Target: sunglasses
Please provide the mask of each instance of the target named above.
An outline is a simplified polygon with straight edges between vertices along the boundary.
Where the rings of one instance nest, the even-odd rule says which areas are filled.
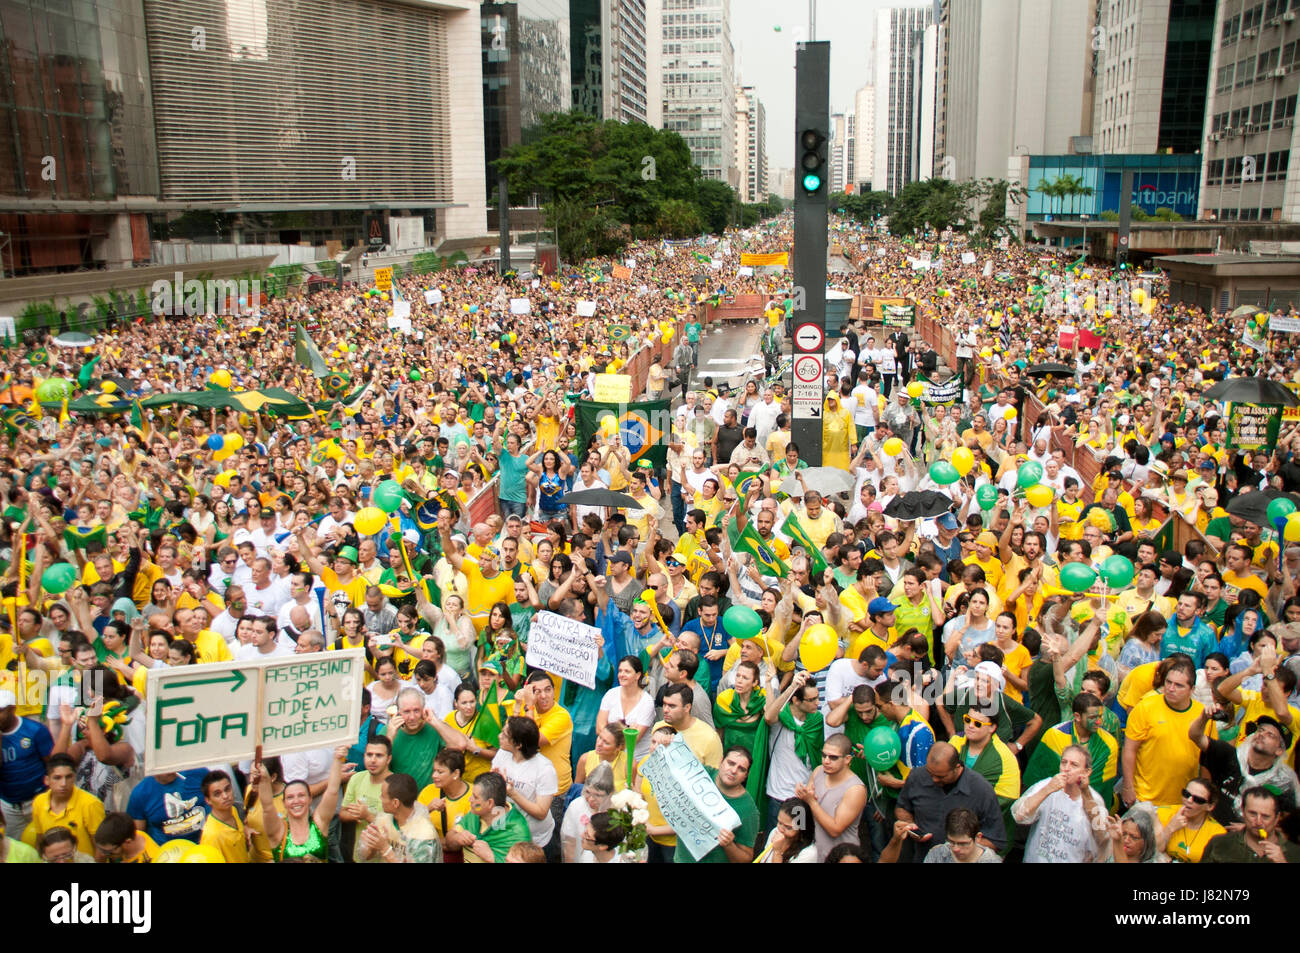
[[[991,727],[993,722],[973,717],[969,714],[965,714],[963,717],[963,721],[967,726],[982,727]]]
[[[1193,794],[1187,789],[1183,789],[1181,792],[1181,796],[1185,799],[1189,799],[1194,803],[1200,805],[1205,805],[1209,803],[1209,798]]]

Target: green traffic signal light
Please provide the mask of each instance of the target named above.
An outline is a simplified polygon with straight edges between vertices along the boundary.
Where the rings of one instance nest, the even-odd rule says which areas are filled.
[[[804,176],[802,182],[804,190],[808,192],[815,192],[820,189],[822,180],[820,176],[814,173],[809,173]]]

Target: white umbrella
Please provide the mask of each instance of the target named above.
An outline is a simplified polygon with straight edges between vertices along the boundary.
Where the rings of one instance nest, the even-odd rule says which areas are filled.
[[[54,337],[51,343],[57,346],[71,348],[82,348],[94,345],[94,339],[88,335],[78,332],[70,332]]]

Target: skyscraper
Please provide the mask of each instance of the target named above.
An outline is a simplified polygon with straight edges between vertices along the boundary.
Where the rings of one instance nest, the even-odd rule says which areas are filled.
[[[845,180],[845,162],[847,143],[847,125],[845,113],[835,113],[830,116],[832,127],[829,152],[829,191],[833,193],[843,191]]]
[[[924,87],[929,86],[929,102],[934,110],[934,84],[936,77],[932,58],[927,68],[925,58],[924,31],[935,22],[933,6],[878,10],[873,43],[874,83],[877,98],[874,119],[873,162],[876,188],[896,194],[910,181],[918,177],[916,168],[921,143],[917,137],[928,121],[932,136],[934,116],[925,117],[922,107]]]
[[[766,116],[765,109],[754,87],[746,86],[737,89],[735,100],[735,162],[739,178],[737,189],[742,202],[753,204],[766,201],[769,189],[765,141],[766,135]]]
[[[1291,159],[1300,149],[1295,120],[1300,77],[1300,3],[1272,0],[1266,3],[1220,0],[1213,32],[1203,163],[1200,217],[1223,220],[1264,221],[1300,221],[1300,160]]]
[[[844,180],[840,185],[841,189],[847,191],[847,186],[854,181],[854,171],[856,156],[856,132],[855,128],[856,118],[855,113],[849,113],[846,117],[847,126],[845,152]]]
[[[1096,89],[1093,124],[1093,151],[1100,153],[1149,153],[1169,151],[1178,154],[1194,153],[1201,148],[1216,4],[1215,0],[1140,0],[1136,5],[1110,0],[1101,0],[1091,41],[1096,73]]]
[[[858,89],[855,95],[855,127],[856,139],[853,170],[852,174],[856,192],[867,191],[874,187],[873,174],[875,119],[875,87],[869,84]]]
[[[662,0],[662,52],[663,128],[680,133],[689,146],[694,163],[701,167],[704,176],[738,187],[740,178],[735,159],[735,108],[734,53],[730,33],[730,0]]]
[[[1018,154],[1064,154],[1072,151],[1078,138],[1092,135],[1093,62],[1091,45],[1097,0],[944,0],[945,36],[937,48],[946,50],[943,140],[944,149],[938,160],[942,172],[958,179],[1008,176],[1008,158]]]
[[[648,123],[661,109],[661,76],[651,70],[651,48],[659,46],[659,0],[570,0],[570,30],[573,109],[603,119]]]

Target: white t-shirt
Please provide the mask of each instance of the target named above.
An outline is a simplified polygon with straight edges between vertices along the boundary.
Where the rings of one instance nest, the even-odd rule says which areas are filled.
[[[771,759],[767,787],[768,796],[781,801],[795,796],[795,785],[806,784],[811,776],[811,770],[799,758],[795,752],[795,734],[778,721],[771,729],[772,735]]]
[[[310,626],[324,633],[324,630],[318,600],[312,597],[302,606],[306,611],[311,621]],[[280,606],[277,615],[277,624],[282,629],[292,625],[291,616],[293,609],[299,605],[291,599]]]
[[[500,750],[492,760],[492,768],[510,781],[520,794],[531,802],[539,796],[558,794],[558,778],[555,770],[549,759],[539,753],[526,761],[516,762],[511,752]],[[554,820],[549,810],[539,820],[519,807],[520,812],[527,821],[533,843],[543,847],[549,843],[554,832]],[[511,798],[511,802],[518,808],[518,803]]]
[[[620,696],[621,688],[616,685],[604,694],[598,710],[606,712],[610,721],[621,721],[630,727],[649,728],[655,723],[655,710],[654,701],[648,693],[642,691],[632,711],[625,716]],[[650,734],[647,730],[641,737],[637,744],[634,755],[638,761],[650,753]]]
[[[591,806],[583,796],[577,796],[567,807],[561,823],[562,849],[566,840],[573,840],[576,844],[574,862],[578,862],[578,858],[583,852],[581,843],[584,829],[593,814]]]
[[[1051,782],[1053,778],[1047,778],[1030,787],[1012,807],[1013,816],[1017,822],[1032,825],[1024,855],[1024,863],[1076,863],[1093,862],[1104,854],[1094,839],[1091,823],[1084,806],[1083,798],[1072,799],[1063,791],[1054,792],[1045,799],[1033,813],[1025,810],[1028,800]],[[1095,790],[1088,788],[1087,795],[1095,799],[1098,804],[1105,804]],[[1100,816],[1105,817],[1104,807]]]
[[[855,413],[855,423],[863,426],[874,427],[876,423],[876,412],[878,408],[878,393],[869,384],[859,384],[853,389],[852,393],[857,402]]]
[[[250,585],[245,588],[246,612],[254,615],[265,616],[278,616],[279,610],[289,599],[288,589],[286,584],[281,580],[273,578],[268,586],[264,589],[259,589],[254,585]]]
[[[282,657],[295,654],[294,644],[285,636],[280,635],[276,637],[273,650],[268,653],[262,653],[256,644],[240,645],[235,651],[235,660],[242,661]]]
[[[827,716],[832,703],[852,693],[857,686],[869,684],[871,680],[858,674],[853,666],[855,660],[847,658],[840,658],[831,663],[827,675],[822,702],[822,714]],[[826,736],[837,733],[837,729],[826,726]]]

